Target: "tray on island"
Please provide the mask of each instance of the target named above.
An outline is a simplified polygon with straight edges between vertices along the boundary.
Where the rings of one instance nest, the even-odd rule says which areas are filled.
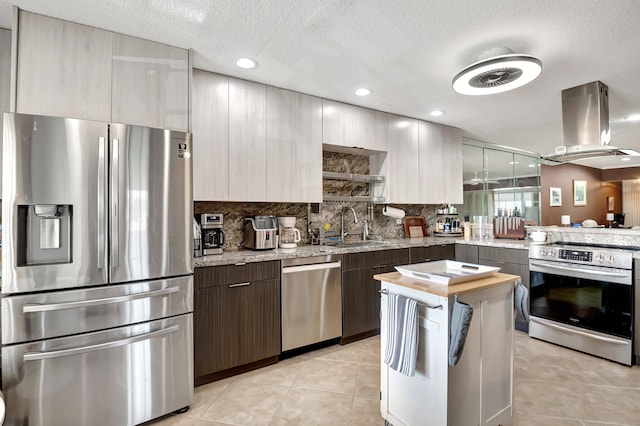
[[[446,285],[451,285],[478,279],[493,275],[500,270],[500,268],[481,265],[466,262],[462,262],[447,260],[436,261],[400,266],[394,268],[404,276],[425,280]]]

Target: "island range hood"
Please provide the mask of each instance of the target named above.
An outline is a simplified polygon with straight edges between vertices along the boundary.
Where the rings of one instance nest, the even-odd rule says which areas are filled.
[[[563,163],[582,159],[607,156],[626,155],[639,155],[635,151],[618,148],[610,145],[610,132],[608,98],[608,87],[599,80],[568,89],[562,91],[563,138],[564,145],[555,148],[555,152],[545,156],[546,160]]]

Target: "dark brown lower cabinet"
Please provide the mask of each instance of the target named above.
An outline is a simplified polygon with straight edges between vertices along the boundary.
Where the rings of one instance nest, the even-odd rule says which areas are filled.
[[[441,244],[437,245],[424,247],[411,247],[410,252],[410,263],[420,263],[439,260],[454,260],[456,247],[455,244]]]
[[[396,265],[409,264],[409,249],[395,249],[370,252],[350,253],[343,255],[342,278],[342,304],[343,328],[341,344],[345,344],[378,334],[380,330],[380,283],[372,277],[379,273],[393,272]]]
[[[280,262],[276,261],[236,266],[232,265],[206,268],[196,268],[195,275],[194,308],[194,372],[196,385],[216,380],[276,362],[280,351],[280,282],[279,278]]]
[[[489,266],[500,267],[500,272],[520,276],[523,283],[528,290],[530,285],[528,250],[524,249],[507,248],[483,246],[478,246],[478,264]],[[528,332],[528,323],[524,322],[520,318],[516,318],[515,324],[515,328],[521,331]]]

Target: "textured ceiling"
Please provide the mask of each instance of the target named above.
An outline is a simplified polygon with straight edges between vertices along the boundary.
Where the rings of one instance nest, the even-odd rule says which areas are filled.
[[[402,0],[346,0],[324,1],[318,0],[222,1],[200,0],[15,0],[11,2],[1,0],[0,5],[0,27],[11,28],[12,4],[25,10],[194,50],[194,67],[381,110],[442,123],[462,128],[466,137],[546,154],[562,143],[561,90],[599,79],[608,86],[613,146],[640,150],[640,122],[631,123],[621,120],[627,115],[640,112],[640,23],[640,2],[636,0],[539,0],[535,1],[491,0]],[[510,92],[488,96],[470,97],[454,93],[450,81],[462,68],[476,61],[484,50],[500,46],[540,58],[543,63],[543,74],[531,84]],[[240,70],[233,65],[233,58],[248,56],[258,59],[260,66],[253,70]],[[630,163],[594,162],[597,167],[640,165],[640,158],[634,158]],[[374,91],[369,97],[359,98],[352,93],[361,85]],[[433,108],[447,111],[443,117],[433,118],[428,114]]]

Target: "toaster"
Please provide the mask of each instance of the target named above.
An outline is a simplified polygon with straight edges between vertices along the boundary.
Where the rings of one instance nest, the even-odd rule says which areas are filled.
[[[277,225],[276,216],[255,216],[253,217],[248,217],[244,219],[244,224],[242,246],[244,248],[254,250],[262,250],[275,249],[277,246],[277,241],[276,237],[277,233]]]

